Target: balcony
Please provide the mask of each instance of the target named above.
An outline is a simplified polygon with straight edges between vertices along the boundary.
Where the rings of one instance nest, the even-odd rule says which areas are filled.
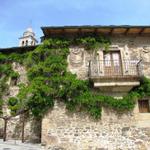
[[[137,60],[124,60],[119,62],[118,60],[108,61],[100,60],[94,60],[89,62],[89,77],[94,83],[94,87],[95,87],[99,88],[102,92],[108,95],[117,96],[119,95],[120,96],[126,95],[132,88],[139,85],[140,83],[140,78],[142,74],[142,72],[141,61]]]

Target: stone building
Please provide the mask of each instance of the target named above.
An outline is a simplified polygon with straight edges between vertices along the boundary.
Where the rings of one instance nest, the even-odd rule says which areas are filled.
[[[92,80],[95,89],[105,94],[115,97],[119,100],[136,86],[140,85],[140,79],[142,75],[150,78],[150,26],[66,26],[62,27],[42,27],[43,35],[42,40],[54,37],[64,37],[73,38],[82,35],[103,35],[110,38],[111,44],[109,47],[109,52],[106,53],[103,48],[99,48],[95,58],[93,59],[89,52],[84,49],[84,47],[72,46],[70,48],[70,53],[68,57],[68,70],[77,75],[77,77],[84,80],[88,79]],[[64,104],[60,102],[56,102],[54,108],[47,113],[42,120],[41,135],[41,142],[45,149],[83,150],[132,150],[150,150],[150,98],[146,98],[138,101],[133,111],[122,114],[119,114],[113,110],[106,108],[102,108],[102,119],[96,121],[91,118],[85,113],[78,112],[73,114],[68,113]],[[30,38],[35,42],[24,47],[23,39],[26,39],[31,30],[28,29],[24,34],[24,37],[20,39],[20,47],[12,48],[0,49],[1,52],[5,52],[33,50],[36,46],[30,46],[36,43],[35,38]],[[34,37],[34,33],[30,36]]]
[[[109,52],[106,53],[102,47],[97,52],[96,58],[92,59],[90,54],[82,47],[75,47],[77,46],[70,47],[70,54],[68,57],[68,70],[77,75],[79,79],[88,79],[92,80],[94,84],[94,88],[107,95],[110,95],[116,97],[120,100],[125,95],[133,88],[139,85],[141,76],[143,75],[150,77],[150,26],[75,26],[71,27],[65,26],[67,27],[42,27],[44,38],[66,36],[72,38],[81,35],[97,35],[101,34],[111,39],[111,44],[109,48]],[[149,97],[138,101],[133,111],[125,114],[118,114],[112,110],[105,108],[103,108],[101,121],[94,121],[85,114],[68,114],[63,103],[56,103],[54,109],[45,115],[42,122],[42,144],[47,146],[45,147],[51,149],[54,147],[70,150],[99,150],[101,149],[116,150],[120,149],[125,150],[130,149],[146,150],[150,149],[150,104]]]
[[[7,82],[9,88],[8,89],[6,93],[2,97],[4,101],[2,110],[3,114],[3,117],[11,116],[10,113],[10,109],[8,109],[8,99],[11,97],[16,97],[19,92],[19,87],[18,85],[22,83],[25,84],[27,83],[27,78],[26,71],[25,67],[18,63],[14,63],[16,62],[12,63],[12,67],[14,71],[19,73],[19,77],[15,83],[11,83],[13,82],[9,79]],[[32,28],[29,28],[24,32],[23,37],[19,38],[19,46],[17,47],[4,48],[0,48],[0,53],[8,54],[11,53],[21,53],[34,50],[37,46],[37,41],[35,37],[35,33],[32,30]],[[7,135],[6,140],[15,139],[15,140],[20,139],[21,139],[22,118],[21,115],[20,116],[14,117],[13,117],[7,121]],[[38,126],[38,122],[34,123],[36,121],[32,119],[34,118],[25,117],[25,128],[24,126],[25,135],[24,137],[26,141],[35,141],[39,140],[35,135],[34,128],[37,123]],[[3,129],[4,131],[4,119],[0,118],[0,138],[3,138],[4,134]],[[41,132],[40,131],[37,127],[37,131]]]

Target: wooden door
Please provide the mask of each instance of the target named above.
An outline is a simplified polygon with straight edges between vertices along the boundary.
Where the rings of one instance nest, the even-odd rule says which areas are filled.
[[[104,71],[106,76],[113,76],[122,75],[122,65],[121,61],[120,52],[118,51],[114,52],[112,52],[106,53],[104,55]]]
[[[149,103],[149,101],[147,100],[139,100],[138,102],[139,108],[139,112],[142,113],[146,113],[150,112]]]

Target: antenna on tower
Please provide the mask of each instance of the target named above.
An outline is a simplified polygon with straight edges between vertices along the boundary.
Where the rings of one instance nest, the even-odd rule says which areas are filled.
[[[32,27],[32,18],[29,22],[29,27]]]

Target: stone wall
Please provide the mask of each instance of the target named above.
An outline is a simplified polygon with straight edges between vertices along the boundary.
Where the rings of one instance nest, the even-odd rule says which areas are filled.
[[[150,113],[139,113],[138,103],[133,111],[122,114],[118,114],[112,110],[105,108],[103,108],[101,120],[96,121],[89,118],[87,114],[79,112],[72,114],[67,112],[63,103],[59,103],[57,102],[54,108],[47,113],[43,119],[42,124],[42,144],[48,149],[81,150],[119,150],[146,150],[150,149]],[[128,60],[132,59],[141,60],[142,58],[142,64],[143,72],[142,72],[145,76],[150,77],[150,37],[138,37],[130,36],[132,37],[122,36],[115,36],[111,37],[112,45],[110,46],[110,50],[120,50],[122,60]],[[70,50],[70,54],[68,57],[68,70],[73,73],[77,74],[78,78],[83,79],[88,79],[88,69],[89,61],[93,56],[81,47],[71,47]],[[103,52],[101,48],[97,53],[97,59],[103,59]]]
[[[112,36],[114,37],[110,37],[111,42],[112,42],[110,47],[109,50],[112,51],[116,50],[120,51],[122,61],[123,60],[138,60],[136,61],[142,60],[142,65],[143,71],[142,73],[147,76],[150,77],[150,66],[149,68],[150,62],[150,37],[130,36],[131,37],[121,36]],[[80,47],[74,47],[70,48],[70,54],[68,57],[68,70],[72,72],[73,73],[77,74],[78,78],[83,79],[87,79],[88,77],[88,72],[89,60],[91,60],[92,56],[89,52],[85,51],[84,48]],[[97,56],[96,59],[101,60],[103,60],[103,50],[102,48],[97,52]]]
[[[113,150],[124,150],[128,149],[133,150],[148,150],[150,147],[150,113],[145,113],[143,114],[139,113],[138,104],[136,106],[133,112],[128,112],[124,114],[118,114],[112,110],[103,108],[101,120],[96,121],[91,118],[87,114],[79,112],[72,114],[68,113],[65,108],[65,104],[56,102],[54,108],[48,112],[45,116],[42,121],[42,144],[45,145],[46,149],[52,149],[81,150],[100,150],[104,149]],[[120,37],[111,37],[112,44],[109,50],[120,50],[122,59],[136,59],[138,60],[143,59],[143,71],[144,75],[150,77],[150,69],[149,65],[150,61],[150,37]],[[81,47],[70,47],[70,54],[68,57],[68,70],[73,73],[77,74],[78,78],[83,79],[88,79],[88,71],[89,61],[93,55],[86,51]],[[32,118],[28,118],[25,125],[25,136],[26,140],[37,139],[40,135],[40,121],[36,121]],[[7,139],[11,139],[13,138],[17,139],[21,137],[21,123],[20,117],[15,117],[10,120],[8,124],[8,129],[7,131],[8,135]],[[17,83],[27,83],[26,73],[24,67],[14,63],[13,67],[15,71],[19,72],[20,76]],[[9,97],[17,95],[19,90],[18,86],[11,86],[11,84],[7,93],[3,98],[7,101]],[[4,116],[10,113],[6,104],[3,108]],[[102,49],[100,49],[97,54],[97,58],[102,59],[103,55]],[[0,120],[0,128],[3,129],[3,120]]]
[[[20,76],[19,77],[17,80],[17,84],[15,86],[11,80],[10,78],[7,83],[9,88],[8,87],[8,91],[3,95],[4,102],[3,108],[3,116],[10,116],[10,111],[7,104],[10,97],[15,97],[19,93],[19,89],[18,85],[21,83],[27,84],[27,79],[25,67],[21,65],[18,63],[12,63],[12,67],[15,72],[18,72]],[[24,137],[25,135],[25,140],[28,141],[39,142],[40,140],[41,128],[40,129],[37,127],[41,127],[41,123],[40,121],[36,122],[35,121],[32,117],[29,117],[29,115],[26,115],[25,118],[25,125],[24,130],[25,132]],[[7,135],[6,139],[8,140],[13,139],[21,139],[22,129],[22,116],[15,116],[17,117],[12,117],[12,118],[8,120],[7,131]],[[4,121],[3,119],[0,119],[0,137],[1,139],[3,135]],[[36,127],[36,132],[35,130]]]
[[[101,120],[96,121],[89,118],[87,114],[79,112],[74,114],[71,114],[67,112],[63,103],[59,103],[57,102],[53,110],[50,110],[48,114],[43,118],[42,127],[42,144],[47,146],[44,148],[48,150],[48,149],[55,150],[53,149],[76,150],[131,150],[148,150],[150,147],[150,128],[148,124],[150,124],[150,119],[147,123],[148,126],[141,126],[136,119],[134,112],[129,112],[125,114],[118,114],[114,111],[103,108],[102,116]]]

